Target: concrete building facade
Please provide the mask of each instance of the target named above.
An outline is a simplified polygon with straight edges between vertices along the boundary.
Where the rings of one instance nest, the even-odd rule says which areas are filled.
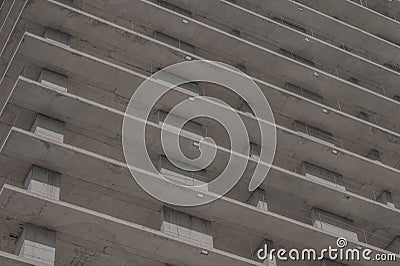
[[[381,265],[398,265],[400,257],[400,65],[399,2],[382,0],[192,0],[2,0],[0,7],[0,185],[0,265],[330,265],[377,265],[377,261],[283,261],[276,258],[261,260],[256,256],[257,250],[265,245],[275,248],[320,250],[335,245],[339,237],[347,238],[348,248],[371,249],[373,255],[394,253],[398,261],[387,261]],[[144,192],[131,176],[123,154],[121,135],[124,112],[135,89],[152,74],[170,65],[197,59],[208,59],[230,64],[252,77],[268,99],[276,120],[277,140],[276,156],[267,178],[254,192],[247,191],[248,182],[255,165],[250,162],[241,181],[227,194],[210,204],[194,207],[177,207],[159,201]],[[146,137],[149,153],[158,169],[175,181],[187,185],[205,184],[223,171],[229,153],[219,148],[216,159],[205,169],[194,173],[178,169],[168,162],[159,141],[161,127],[166,114],[180,101],[198,95],[217,97],[236,109],[248,127],[257,121],[245,100],[219,86],[202,82],[192,82],[164,95],[153,109]],[[229,138],[220,124],[205,118],[196,118],[185,126],[188,131],[203,137],[212,137],[222,149],[230,146]],[[250,128],[251,157],[258,157],[260,133]],[[198,147],[189,139],[182,139],[183,149],[192,156],[198,156]]]

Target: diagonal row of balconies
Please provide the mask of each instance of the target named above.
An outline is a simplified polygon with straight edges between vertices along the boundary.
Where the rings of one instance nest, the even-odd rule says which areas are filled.
[[[38,165],[62,172],[64,176],[72,175],[91,182],[109,187],[126,194],[134,194],[140,197],[143,192],[132,180],[124,163],[119,163],[115,161],[66,144],[62,144],[37,136],[32,133],[23,130],[13,129],[2,152],[12,157],[22,159],[25,163]],[[334,239],[335,234],[331,234],[315,229],[311,226],[269,211],[263,212],[249,205],[228,198],[224,198],[213,204],[184,211],[191,214],[211,220],[230,221],[260,232],[270,232],[280,238],[289,238],[295,232],[303,237],[300,243],[304,245],[319,248],[323,246],[320,240],[325,239],[324,245]],[[44,216],[45,222],[37,222],[38,217],[42,217],[42,212],[28,208],[26,216],[14,202],[7,197],[4,208],[15,216],[26,222],[33,223],[43,226],[43,224],[53,229],[59,230],[54,221]],[[370,203],[371,214],[379,209],[383,211],[377,219],[386,217],[391,220],[387,215],[390,211],[388,207],[385,212],[385,207],[374,206]],[[355,204],[359,208],[366,205],[361,198],[356,196],[351,201],[349,196],[349,200],[344,204]],[[368,248],[372,246],[353,240],[354,245],[360,245]],[[309,234],[315,230],[319,233],[310,239]],[[5,186],[4,190],[19,190],[12,187]],[[372,247],[375,252],[382,252],[386,251]],[[282,232],[283,221],[288,224]],[[26,204],[26,200],[18,199],[21,204]],[[65,223],[65,217],[56,216],[61,219]],[[51,210],[46,210],[45,213],[51,214]],[[316,183],[318,190],[322,187]],[[32,197],[27,201],[32,202]],[[224,212],[227,208],[230,212]],[[371,219],[375,218],[371,215]]]
[[[10,133],[5,145],[2,149],[2,153],[30,164],[38,165],[61,172],[66,176],[75,176],[93,183],[112,188],[119,192],[144,197],[144,193],[132,180],[125,164],[85,150],[66,144],[59,143],[36,135],[27,131],[14,128]],[[261,212],[252,206],[228,198],[224,198],[212,204],[192,209],[185,208],[184,212],[210,220],[230,221],[260,232],[275,232],[276,237],[285,238],[297,231],[296,235],[303,234],[304,239],[300,243],[306,246],[322,247],[320,240],[331,241],[336,235],[314,229],[310,225],[267,211]],[[392,220],[387,215],[394,210],[380,205],[363,202],[362,198],[352,194],[345,194],[348,198],[348,202],[343,202],[341,208],[350,204],[355,204],[358,208],[368,206],[371,212],[371,219],[386,217],[388,222]],[[6,200],[5,208],[16,208],[20,211],[10,211],[23,221],[37,224],[37,220],[28,216],[40,217],[42,212],[32,211],[29,207],[26,216],[12,201]],[[309,239],[309,233],[315,230],[320,231],[313,239]],[[277,228],[282,229],[282,219],[289,223],[283,232]],[[58,230],[52,220],[46,220],[50,227]],[[354,244],[366,247],[370,246],[358,241],[353,240]],[[17,190],[14,188],[5,186],[5,190]],[[326,187],[321,193],[334,189]],[[383,250],[372,247],[377,252],[384,252]],[[324,186],[315,183],[319,190]],[[304,177],[303,182],[311,184]],[[378,217],[377,209],[382,209]],[[227,209],[231,210],[228,212],[221,211]],[[193,196],[197,196],[198,192],[195,192]],[[364,209],[364,214],[369,210]],[[331,190],[330,194],[335,195]],[[26,202],[20,199],[21,203]]]
[[[368,87],[384,89],[391,86],[387,83],[390,78],[391,74],[397,74],[396,69],[396,64],[391,62],[400,62],[395,54],[376,60],[371,61],[371,57],[367,58],[363,55],[352,54],[350,47],[344,43],[334,44],[320,40],[307,32],[306,28],[296,27],[284,19],[271,16],[266,17],[235,4],[224,1],[213,1],[198,3],[190,3],[183,1],[155,1],[155,3],[172,10],[179,8],[184,9],[175,12],[182,14],[188,14],[188,16],[225,31],[274,51],[286,52],[290,56],[294,58],[303,58],[301,61],[309,64],[321,69],[335,74],[345,79],[353,78],[357,77],[364,86]],[[205,11],[204,6],[211,7]],[[385,80],[381,78],[380,75],[385,76]],[[230,20],[231,17],[235,17],[235,20]],[[270,7],[275,4],[269,3]],[[223,9],[224,13],[218,11]],[[385,68],[387,71],[380,71]],[[241,22],[246,20],[246,24]],[[127,4],[125,7],[129,8]]]
[[[382,1],[384,2],[377,0],[350,0],[365,7],[373,10],[392,19],[397,20],[398,20],[400,12],[400,6],[398,2],[396,1]]]
[[[389,128],[392,127],[397,127],[394,125],[385,125],[386,122],[390,123],[389,120],[396,121],[396,117],[390,116],[390,120],[388,112],[382,115],[375,117],[374,112],[378,114],[381,112],[376,109],[374,108],[369,108],[370,104],[369,103],[367,108],[367,100],[365,100],[365,104],[355,103],[356,104],[363,107],[364,110],[370,110],[373,112],[369,113],[371,121],[385,126]],[[354,110],[354,106],[352,103],[348,106],[342,102],[333,100],[329,104],[337,108],[337,106],[343,110],[345,110],[355,115],[361,110]],[[325,88],[325,86],[321,84],[316,86],[307,86],[304,82],[303,80],[301,85],[305,85],[306,89],[312,90],[316,89],[318,92],[321,88]],[[395,111],[397,104],[395,101],[390,101],[385,104],[392,108],[387,111],[393,111],[392,114],[399,113]],[[279,85],[283,86],[286,85],[281,82],[283,81],[279,81]],[[332,91],[333,88],[327,88],[326,90],[330,89]],[[327,94],[325,98],[330,98]],[[310,82],[316,82],[311,79]],[[326,93],[322,90],[322,94]],[[335,98],[338,96],[336,95],[333,97]],[[382,107],[383,101],[380,106]],[[350,109],[346,110],[346,108],[347,107]],[[340,94],[340,92],[334,94]],[[334,95],[331,92],[330,95]],[[360,99],[360,96],[356,97]],[[346,84],[341,84],[344,86]],[[340,86],[339,84],[335,86]],[[300,80],[302,79],[299,77]]]
[[[155,38],[167,38],[159,32],[175,38],[181,42],[190,45],[182,48],[188,52],[211,59],[222,60],[239,67],[245,67],[247,73],[264,80],[271,74],[271,80],[275,79],[274,84],[282,86],[282,77],[300,86],[312,91],[319,91],[323,96],[338,97],[340,108],[349,112],[357,106],[362,106],[366,112],[370,112],[371,117],[374,113],[381,114],[381,112],[371,106],[371,103],[367,104],[358,103],[354,100],[350,103],[345,100],[353,87],[358,89],[358,96],[351,99],[361,100],[363,93],[380,94],[384,91],[387,106],[396,106],[400,103],[390,98],[397,98],[397,81],[400,77],[396,71],[364,60],[360,57],[351,57],[344,51],[335,48],[331,57],[337,59],[339,65],[348,65],[347,70],[351,64],[361,64],[361,67],[353,68],[349,73],[359,73],[353,76],[347,73],[341,77],[337,77],[337,72],[330,73],[321,69],[311,61],[304,59],[300,56],[291,54],[287,49],[270,46],[266,48],[256,42],[252,38],[250,42],[193,19],[184,18],[191,23],[183,23],[182,20],[184,16],[146,1],[140,1],[134,5],[140,5],[141,8],[134,8],[133,3],[122,5],[129,12],[130,16],[134,16],[136,20],[145,25],[154,25],[142,31],[142,26],[134,29],[141,31],[146,35],[153,36],[153,29],[159,33]],[[397,127],[389,121],[396,121],[397,117],[378,116],[374,119],[379,124],[392,129]],[[375,84],[370,86],[357,76],[362,73],[369,76],[373,75],[379,81],[379,85]],[[139,10],[145,8],[150,12],[156,14],[159,21],[150,22]],[[172,22],[169,27],[160,27],[165,16]],[[227,51],[234,49],[237,60],[232,61]],[[200,39],[192,34],[201,32],[204,37]],[[304,42],[304,36],[297,35],[298,41]],[[290,35],[286,34],[286,39],[294,37],[292,30]],[[216,44],[210,45],[210,40],[219,40]],[[228,42],[233,49],[225,49]],[[317,53],[321,48],[316,49],[309,49]],[[124,24],[129,21],[118,22]],[[270,37],[275,40],[276,35]],[[217,45],[221,42],[225,45]],[[273,64],[274,68],[270,69]]]
[[[42,112],[46,113],[47,115],[51,115],[56,117],[59,118],[64,117],[65,121],[67,116],[66,114],[59,116],[52,112],[59,112],[54,109],[59,109],[54,107],[59,105],[54,105],[52,109],[52,111],[46,111],[42,110]],[[84,64],[81,64],[85,61],[80,61],[80,63],[69,61],[70,66],[72,66],[79,65],[84,66]],[[23,45],[27,45],[27,47],[33,47],[32,43],[27,42],[28,38],[26,38],[23,43]],[[55,46],[58,48],[66,48],[62,46],[57,47],[58,46],[51,42],[47,42],[48,45],[46,48],[53,46],[51,45]],[[125,84],[135,84],[131,82],[124,82],[127,81],[120,78],[122,77],[119,73],[119,80]],[[36,52],[39,57],[43,57],[42,56],[39,52],[40,51],[39,46],[36,46]],[[98,66],[92,62],[89,65],[93,68],[99,70]],[[78,121],[80,122],[76,124],[85,124],[90,125],[90,121],[83,122],[85,121]],[[43,166],[49,166],[47,165],[49,164],[37,161],[35,162]],[[28,150],[37,151],[41,150],[41,149],[37,147],[38,148],[33,148]],[[16,155],[12,157],[18,158],[22,158],[23,154],[19,154],[21,155]],[[41,39],[37,44],[42,43],[46,43],[45,39]],[[82,162],[84,160],[76,158],[78,159],[75,159],[71,161]],[[30,35],[31,39],[35,39],[34,35],[27,34],[26,36]],[[80,110],[80,109],[74,106],[71,110]],[[112,76],[108,76],[109,80],[115,80]],[[47,98],[47,97],[40,96],[42,97],[36,98],[38,99],[42,99]],[[22,104],[22,101],[17,100],[18,104]],[[19,140],[18,139],[17,143],[23,143],[23,141]],[[79,113],[88,113],[84,111],[83,111],[79,111]],[[51,49],[46,49],[47,52],[51,52]],[[83,67],[82,70],[86,70],[89,68]],[[56,156],[51,155],[50,157],[52,158],[56,158]],[[11,150],[15,151],[15,149],[11,147],[10,151]],[[71,167],[74,169],[80,168],[78,167]],[[14,89],[16,93],[19,89]],[[34,109],[39,107],[29,107]],[[44,106],[52,106],[50,105],[44,104],[46,105]],[[33,100],[37,97],[32,97]],[[63,113],[62,109],[59,110]],[[25,156],[27,156],[26,152],[25,151]],[[117,74],[117,71],[113,73]],[[13,97],[9,99],[12,101],[14,100],[11,100]],[[33,103],[27,103],[29,105]],[[112,122],[115,119],[111,119]],[[22,146],[26,147],[26,144]],[[56,164],[60,166],[60,163]],[[103,73],[107,73],[102,71],[101,71]],[[20,86],[16,86],[15,88],[16,88]],[[35,38],[38,40],[38,37]],[[82,58],[82,54],[80,57]],[[60,56],[57,58],[61,58]],[[64,67],[66,66],[64,63]],[[21,99],[20,97],[17,98]],[[46,154],[48,154],[47,151]],[[19,82],[22,80],[18,81]],[[92,116],[87,116],[90,117]],[[5,142],[8,143],[10,142]]]
[[[329,15],[339,20],[342,20],[355,26],[358,27],[389,41],[397,45],[399,44],[399,35],[397,34],[397,30],[399,23],[397,19],[385,15],[378,11],[368,7],[366,1],[349,0],[331,1],[309,0],[300,0],[299,2],[303,3]],[[377,5],[372,2],[372,7]],[[393,5],[399,5],[393,1]],[[375,0],[371,1],[376,3]],[[391,0],[386,2],[392,2]]]
[[[396,25],[392,25],[388,27],[377,27],[381,23],[376,23],[374,19],[360,19],[365,23],[370,23],[374,25],[365,29],[360,28],[350,22],[346,23],[347,19],[359,19],[358,10],[350,16],[342,16],[343,13],[348,12],[347,6],[340,12],[336,14],[329,12],[324,13],[319,11],[318,6],[314,8],[309,5],[302,4],[300,1],[277,1],[269,2],[249,0],[238,0],[235,3],[243,7],[250,9],[254,12],[270,17],[277,17],[286,24],[317,37],[340,46],[351,48],[350,50],[373,60],[379,58],[390,62],[399,47],[396,40],[388,41],[377,35],[386,31],[392,32]],[[346,0],[338,2],[327,1],[322,5],[335,5],[339,8],[346,4],[359,9],[357,5]],[[384,37],[390,40],[393,34],[387,33]],[[338,19],[341,15],[343,20]]]
[[[346,131],[349,135],[350,134],[349,138],[351,139],[351,136],[357,133],[349,131],[348,133],[347,128],[338,127],[334,125],[336,124],[334,122],[326,127],[326,129],[336,132],[341,136],[341,134],[346,135]],[[307,121],[307,123],[310,118],[311,119],[310,124],[319,125],[323,124],[325,120],[323,116],[316,120],[313,120],[313,117],[308,117],[306,111],[305,113],[305,117],[299,117],[293,116],[295,117],[299,120]],[[387,136],[385,138],[389,139],[387,140],[393,139],[391,140],[395,139],[397,134],[391,131],[385,129],[381,127],[375,126],[377,130],[378,129],[381,130],[386,131]],[[139,66],[143,69],[146,69],[148,72],[153,70],[157,68],[153,65],[148,63],[145,67],[142,62],[139,62],[143,65]],[[285,91],[270,84],[264,82],[260,80],[257,80],[260,84],[274,88],[281,91]],[[364,118],[358,119],[353,117],[353,120],[349,120],[352,124],[354,120],[362,124],[366,124],[370,125],[372,124],[367,121],[364,123],[362,123]],[[333,109],[326,106],[320,103],[320,107],[322,107],[321,112],[325,110],[322,109],[326,108],[326,110],[325,111],[329,113]],[[171,47],[168,47],[171,49],[165,48],[168,50],[174,50],[182,52],[182,56],[184,56],[185,51],[183,51],[179,49],[175,49]],[[387,147],[389,152],[397,149],[394,145],[391,149],[389,146],[385,146],[385,148]],[[160,43],[156,40],[151,38],[144,38],[149,40],[153,43]],[[177,62],[174,58],[174,61],[165,61],[166,65],[173,62]],[[343,143],[344,148],[345,147],[350,147],[351,145],[352,144],[347,145],[347,143]],[[371,140],[373,139],[368,139],[368,138],[364,141],[368,142],[372,142]],[[294,87],[292,86],[288,86],[291,84],[285,83],[286,87]],[[385,145],[383,142],[376,146]],[[392,117],[394,122],[395,120],[396,122],[396,117]],[[293,113],[289,113],[286,115],[293,115]],[[369,102],[374,100],[371,99],[373,98],[367,100],[369,101]],[[396,165],[397,162],[395,162],[391,165]],[[146,58],[149,60],[153,60],[154,63],[154,59],[152,59]],[[339,112],[340,113],[344,115],[346,115],[345,113]],[[320,99],[315,101],[317,101],[321,103]],[[306,96],[302,98],[306,98],[308,96],[304,95]],[[332,119],[328,119],[328,124],[330,120]],[[135,35],[133,32],[131,34]],[[196,58],[200,58],[198,57],[193,57]],[[291,95],[291,93],[287,94]],[[386,157],[390,157],[392,156],[388,156]],[[184,59],[179,59],[182,60]]]
[[[55,62],[50,62],[52,63],[47,62],[47,66],[51,65],[56,66],[55,69],[56,70],[68,69],[68,64],[70,64],[71,67],[76,65],[77,62],[72,59],[73,55],[72,57],[68,57],[69,59],[67,60],[67,57],[62,57],[60,56],[59,52],[64,49],[65,51],[63,52],[68,51],[63,55],[66,55],[77,54],[76,51],[72,53],[70,49],[65,49],[65,47],[49,42],[41,38],[35,37],[35,35],[27,34],[25,34],[24,41],[22,45],[18,51],[19,52],[23,51],[24,49],[24,45],[26,45],[25,47],[30,47],[26,51],[30,49],[33,49],[30,51],[34,51],[38,53],[36,55],[38,58],[35,58],[35,55],[32,56],[31,53],[28,58],[33,59],[33,61],[37,62],[39,57],[40,58],[44,58],[42,53],[38,52],[41,50],[42,45],[44,45],[47,50],[47,52],[49,52],[53,49],[47,49],[48,48],[52,48],[50,47],[56,48],[53,55],[57,55],[58,63],[56,59]],[[54,116],[60,118],[58,115],[63,116],[65,121],[67,116],[66,114],[61,114],[51,113],[54,112],[59,112],[54,110],[54,106],[52,109],[50,106],[48,110],[43,110],[39,111],[45,113],[48,115]],[[82,69],[87,70],[91,70],[96,69],[96,71],[100,69],[98,69],[93,67],[94,66],[93,62],[96,57],[91,57],[92,60],[90,62],[86,61],[88,67],[85,67],[85,64],[79,64],[78,62],[78,65],[82,66]],[[36,158],[37,159],[36,163],[37,163],[50,168],[56,168],[55,164],[56,165],[60,165],[61,164],[46,163],[42,160],[44,159],[39,159],[41,156],[37,155],[39,158]],[[39,109],[43,108],[43,104],[41,108],[41,103],[36,106],[34,104],[30,107],[25,107],[27,108],[31,108],[32,111],[40,113],[39,112],[38,108]],[[13,137],[15,133],[19,131],[20,130],[14,129],[7,139],[6,144],[6,145],[10,145],[10,142]],[[17,96],[15,97],[14,91],[10,99],[12,101],[14,100],[16,104],[20,104],[20,100],[21,98]],[[120,79],[121,84],[130,84],[131,88],[134,87],[131,83],[125,83],[121,76],[119,76],[122,73],[118,73],[115,70],[114,74],[117,74]],[[34,84],[35,82],[24,80],[24,78],[20,78],[18,81],[18,84],[21,84],[21,80],[26,82],[29,83]],[[113,80],[112,77],[110,73],[110,76],[104,77],[106,79],[110,79],[109,82],[110,81],[116,82],[114,78]],[[35,155],[30,158],[24,159],[28,162],[32,163],[32,158],[36,157],[36,155]],[[49,92],[46,92],[47,87],[45,85],[44,87],[44,95],[48,95],[49,93]],[[35,151],[40,151],[40,148],[33,148],[28,150]],[[115,66],[110,67],[117,69],[120,71],[123,68]],[[22,155],[18,154],[19,155],[11,155],[19,158],[23,158]],[[76,96],[70,95],[66,98],[76,98]],[[48,97],[49,101],[52,101],[54,95],[50,97]],[[21,87],[17,86],[14,87],[16,88],[22,88],[27,86],[23,85]],[[134,73],[130,73],[125,69],[124,71],[129,73],[126,75],[131,75]],[[62,61],[62,63],[61,64],[60,58],[64,58],[66,61]],[[22,131],[22,135],[28,135],[29,137],[29,134],[24,134],[27,133]],[[10,148],[11,152],[15,152],[14,148]],[[73,161],[80,162],[85,162],[83,161],[77,160],[73,160]],[[19,140],[16,142],[20,143],[24,143],[24,142]],[[88,56],[87,55],[84,59],[88,60]],[[29,146],[27,145],[23,145],[25,148]],[[20,89],[15,89],[15,93],[16,92]],[[84,63],[84,61],[79,61],[80,63]],[[35,136],[30,136],[34,139],[35,139]],[[24,52],[21,53],[25,56],[28,54],[23,54]],[[10,76],[5,76],[8,77],[12,77],[12,75],[8,75]],[[104,65],[108,65],[103,62],[102,63]],[[100,71],[100,73],[104,73],[106,72]],[[125,92],[129,93],[129,89]],[[101,109],[105,107],[101,107],[97,106]],[[23,88],[20,92],[24,91],[24,89]],[[82,121],[80,121],[79,124],[82,124]],[[47,158],[51,158],[52,156],[51,155]],[[54,92],[50,92],[50,93],[51,94],[55,93]],[[69,60],[72,60],[68,62],[70,63],[66,63]],[[301,100],[306,100],[307,103],[307,99],[303,99]],[[96,104],[91,104],[94,105],[96,108]],[[78,55],[82,57],[82,54]],[[69,70],[70,73],[73,70]],[[44,99],[41,96],[40,99]],[[20,153],[23,153],[22,149]],[[57,156],[55,156],[54,158],[55,160]],[[299,177],[293,174],[291,174],[297,177]],[[311,181],[309,181],[305,183],[309,183]],[[23,218],[24,221],[27,218]],[[35,47],[35,49],[31,48]],[[73,122],[71,121],[71,123],[75,123]],[[322,146],[326,146],[326,144]],[[12,143],[11,146],[9,147],[12,147]],[[381,166],[377,167],[380,168]],[[368,163],[370,163],[369,160]],[[124,75],[123,73],[122,76]],[[291,95],[294,96],[296,95]],[[36,98],[31,98],[34,99]],[[26,155],[26,150],[25,153]]]
[[[334,132],[339,131],[341,133],[345,134],[345,132],[342,128],[333,126],[334,127],[330,126],[330,128],[328,125],[329,130],[336,131]],[[313,120],[311,124],[322,124],[320,123],[324,121],[318,120],[317,120],[314,122]],[[388,134],[387,139],[395,139],[395,137],[393,136],[389,136]],[[305,118],[301,118],[298,120],[308,120],[307,117]],[[367,139],[366,142],[371,142],[370,139]],[[345,144],[342,146],[347,147],[347,145]],[[396,165],[397,161],[396,163],[395,161],[393,165]],[[391,150],[390,148],[387,150]],[[151,68],[151,65],[150,67],[147,68]],[[379,146],[382,144],[380,143],[381,144],[377,146]],[[351,131],[350,134],[352,134]],[[328,111],[330,110],[325,110]],[[288,114],[291,115],[293,114]],[[386,156],[389,157],[391,156]],[[323,106],[322,104],[321,106]],[[379,128],[378,126],[377,128]],[[380,129],[382,129],[381,127]],[[390,132],[389,130],[388,132]],[[395,133],[394,135],[396,135]],[[383,145],[385,145],[384,143]],[[154,42],[154,39],[153,40]],[[367,123],[368,125],[368,122]]]
[[[128,249],[136,250],[137,254],[144,254],[155,261],[167,263],[184,263],[194,265],[202,265],[215,263],[219,265],[258,265],[257,262],[242,258],[210,247],[206,248],[208,255],[202,255],[205,251],[200,247],[181,239],[172,237],[164,233],[134,223],[119,219],[97,212],[70,204],[62,201],[50,199],[9,185],[4,185],[0,193],[2,212],[6,211],[8,214],[16,217],[21,221],[45,227],[62,233],[66,233],[73,236],[100,243],[107,239]],[[112,235],[112,239],[108,238]]]

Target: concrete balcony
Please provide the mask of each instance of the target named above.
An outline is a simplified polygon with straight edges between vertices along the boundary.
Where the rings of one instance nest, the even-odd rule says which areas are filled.
[[[310,89],[314,88],[326,95],[341,95],[345,98],[351,98],[355,100],[354,104],[362,106],[379,114],[385,114],[389,117],[393,117],[393,114],[400,113],[396,111],[400,104],[394,100],[372,92],[352,83],[345,81],[341,81],[332,76],[327,79],[320,74],[318,79],[313,76],[314,72],[305,66],[296,63],[278,54],[270,53],[263,51],[261,57],[257,57],[256,61],[266,56],[272,56],[274,60],[268,60],[273,66],[276,58],[285,70],[283,72],[290,71],[286,73],[291,76],[301,78],[306,83],[310,82]],[[85,18],[89,17],[96,20],[100,23],[104,23],[106,27],[101,27],[105,32],[101,36],[106,36],[117,29],[115,28],[124,29],[119,26],[104,21],[81,11],[73,10],[78,15],[73,18],[75,20],[73,24],[78,25],[75,29],[82,29],[82,34],[89,37],[92,32],[94,33],[93,29],[83,30],[90,27],[87,23]],[[42,18],[39,22],[45,25],[58,25],[69,28],[59,23],[64,19],[61,19],[69,8],[65,7],[61,9],[57,8],[57,4],[46,1],[42,2],[39,10],[50,8],[54,14],[59,14],[51,18]],[[194,22],[184,26],[192,28],[189,32],[204,30],[204,26]],[[220,38],[226,39],[230,42],[234,39],[235,42],[241,42],[220,32],[210,31]],[[397,127],[391,123],[383,122],[386,120],[383,116],[378,119],[382,124],[386,124],[390,127]],[[26,9],[29,14],[35,15],[36,10],[33,5],[31,9]],[[185,52],[178,49],[174,49],[182,53],[182,57],[180,61],[184,61]],[[126,29],[124,30],[133,36],[138,34]],[[139,36],[157,43],[156,41],[139,34]],[[125,47],[125,43],[120,40],[119,45]],[[169,62],[168,64],[177,62],[177,58]],[[95,34],[92,36],[98,40],[99,35]],[[96,31],[100,31],[100,27],[96,26]],[[151,47],[150,46],[141,49],[147,50]],[[193,58],[199,58],[198,56],[190,55]],[[173,13],[169,12],[170,16],[175,16]],[[131,42],[126,47],[133,46]],[[254,48],[255,50],[260,52],[260,49]],[[255,81],[263,83],[260,79]],[[158,54],[159,50],[156,53],[152,52],[151,54]],[[382,106],[386,106],[383,111]],[[199,27],[198,30],[193,27]],[[169,50],[175,48],[169,47]],[[148,60],[149,63],[154,60]],[[250,43],[243,46],[251,45]],[[215,50],[213,47],[211,50]]]
[[[370,221],[381,225],[384,219],[385,226],[391,227],[391,219],[395,219],[400,213],[399,209],[393,208],[389,204],[374,199],[372,193],[370,197],[360,195],[359,191],[353,192],[354,191],[344,190],[342,184],[347,185],[346,181],[339,185],[320,178],[310,178],[307,176],[295,173],[277,166],[272,166],[267,179],[260,187],[267,189],[271,187],[275,188],[279,191],[283,191],[297,196],[298,198],[307,199],[307,203],[312,206],[318,206],[323,209],[327,209],[342,216],[351,217],[356,220],[357,218],[368,217]],[[399,229],[392,226],[393,230],[394,235]]]

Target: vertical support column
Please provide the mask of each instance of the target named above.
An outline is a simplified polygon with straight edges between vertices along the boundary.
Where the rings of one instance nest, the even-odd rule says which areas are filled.
[[[55,141],[63,143],[64,139],[64,123],[60,121],[54,119],[40,114],[38,114],[34,123],[32,126],[31,131],[35,134],[42,137]]]
[[[265,191],[262,189],[258,188],[253,192],[252,196],[248,199],[247,203],[258,208],[259,209],[263,211],[268,211],[268,208],[266,200]]]
[[[45,228],[40,227],[30,224],[26,224],[22,233],[17,242],[16,254],[22,257],[36,262],[35,265],[39,265],[44,266],[54,265],[55,261],[56,234],[56,232]]]
[[[191,242],[197,245],[204,246],[208,248],[213,248],[213,239],[212,235],[211,222],[197,217],[193,216],[171,209],[167,207],[163,207],[161,214],[162,219],[161,223],[161,231],[168,234],[178,237]]]
[[[264,239],[263,241],[257,249],[256,252],[256,258],[262,261],[263,264],[269,266],[276,266],[276,259],[274,255],[272,253],[271,255],[271,250],[274,249],[274,244],[272,240]]]
[[[392,193],[386,190],[385,190],[378,196],[377,201],[387,205],[392,208],[396,208],[392,197]]]
[[[32,166],[24,182],[24,186],[27,191],[58,200],[60,193],[60,184],[61,174],[53,171],[36,166]]]

